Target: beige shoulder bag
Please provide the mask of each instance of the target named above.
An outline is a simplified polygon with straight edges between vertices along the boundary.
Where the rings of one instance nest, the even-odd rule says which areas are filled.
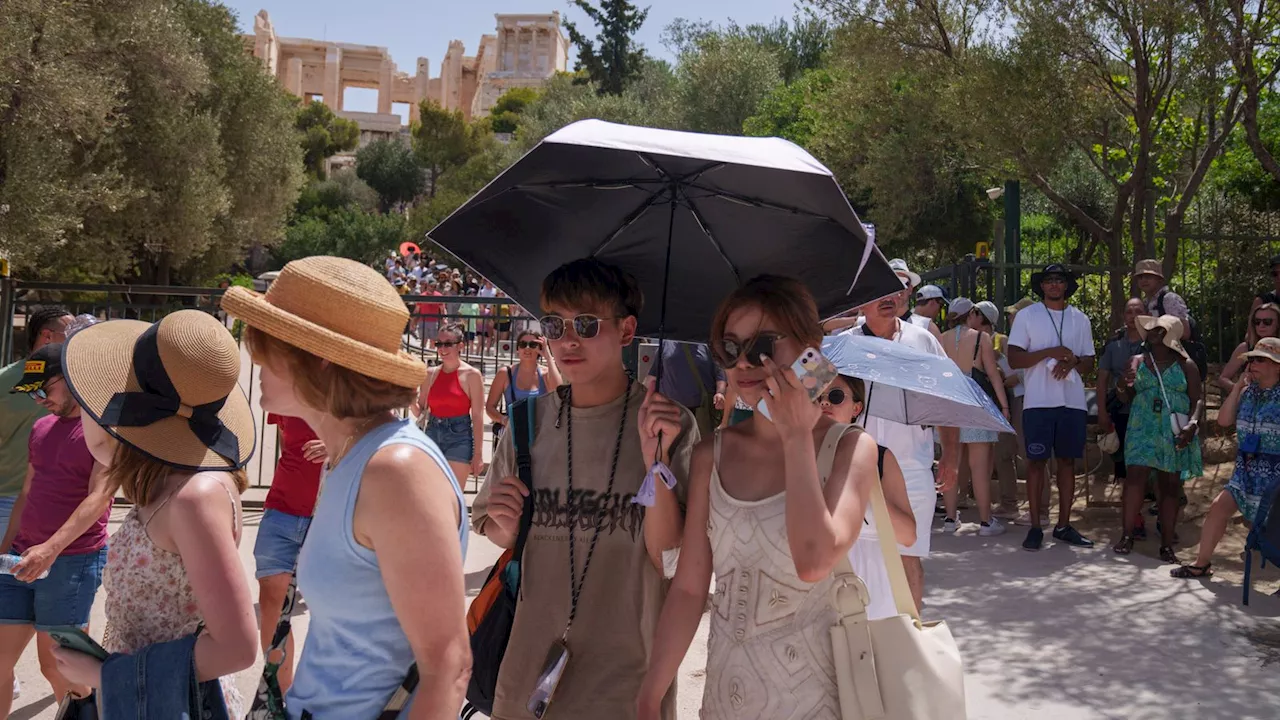
[[[954,720],[966,717],[962,659],[957,644],[944,621],[922,622],[916,609],[893,533],[891,521],[879,480],[872,484],[871,505],[898,615],[869,622],[865,611],[870,598],[864,584],[854,573],[846,553],[833,571],[832,604],[839,618],[831,631],[842,720]],[[856,427],[838,424],[830,430],[818,455],[818,465],[823,481],[830,474],[839,440]]]

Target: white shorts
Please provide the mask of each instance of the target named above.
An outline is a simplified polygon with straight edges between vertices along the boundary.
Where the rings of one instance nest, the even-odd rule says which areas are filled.
[[[916,522],[916,543],[908,547],[899,545],[901,555],[924,558],[928,557],[930,549],[930,537],[937,497],[932,470],[911,468],[903,470],[908,497]]]
[[[862,580],[868,591],[870,602],[867,608],[868,619],[875,620],[896,615],[896,608],[892,595],[891,587],[878,538],[860,536],[849,552],[850,563],[856,575]]]

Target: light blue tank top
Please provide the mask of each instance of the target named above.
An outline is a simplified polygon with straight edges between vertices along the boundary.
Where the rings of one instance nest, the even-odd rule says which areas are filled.
[[[398,621],[385,588],[375,553],[357,542],[353,534],[353,512],[366,464],[380,448],[403,443],[424,450],[444,473],[452,485],[460,510],[459,541],[465,558],[468,535],[467,509],[455,478],[439,449],[411,422],[406,420],[385,424],[367,433],[327,475],[298,563],[298,585],[311,615],[305,645],[286,703],[289,720],[298,720],[305,709],[317,720],[359,720],[376,718],[401,682],[414,659],[410,644]]]
[[[531,390],[522,390],[517,387],[515,382],[516,372],[512,369],[508,370],[509,375],[506,394],[508,407],[513,406],[517,401],[542,395],[546,393],[547,389],[545,381],[545,375],[539,368],[538,373],[538,388]]]

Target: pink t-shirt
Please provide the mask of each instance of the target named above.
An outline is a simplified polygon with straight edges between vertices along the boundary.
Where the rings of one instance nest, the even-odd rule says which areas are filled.
[[[79,417],[65,418],[49,415],[35,421],[28,444],[30,462],[35,470],[13,549],[19,553],[48,540],[70,517],[87,496],[94,460],[87,446]],[[61,555],[76,555],[97,551],[106,545],[110,505],[90,528],[63,551]]]

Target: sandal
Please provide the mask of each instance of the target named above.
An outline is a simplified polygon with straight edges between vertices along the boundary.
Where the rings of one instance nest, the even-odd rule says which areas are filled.
[[[1134,545],[1134,536],[1126,535],[1120,538],[1120,539],[1113,548],[1114,554],[1125,555],[1130,554]]]
[[[1210,563],[1202,566],[1192,565],[1183,565],[1171,571],[1171,576],[1175,578],[1184,579],[1189,579],[1211,577],[1213,574]]]
[[[1167,563],[1176,564],[1180,563],[1172,546],[1164,545],[1159,548],[1159,556],[1161,560]]]

